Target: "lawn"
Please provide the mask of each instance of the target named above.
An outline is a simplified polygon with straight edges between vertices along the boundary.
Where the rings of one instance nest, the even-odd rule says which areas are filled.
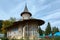
[[[43,38],[40,40],[60,40],[60,37],[55,37],[53,38]]]
[[[60,37],[55,37],[53,38],[43,38],[40,40],[60,40]],[[8,40],[10,39],[4,38],[0,38],[0,39],[4,40]],[[13,40],[17,40],[18,39],[11,39]],[[24,39],[20,39],[18,40],[23,40]]]

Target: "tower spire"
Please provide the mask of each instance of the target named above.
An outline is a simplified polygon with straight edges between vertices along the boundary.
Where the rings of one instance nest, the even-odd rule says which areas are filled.
[[[27,4],[25,4],[25,6],[24,10],[21,14],[21,16],[26,14],[27,16],[27,14],[31,16],[33,15],[29,12],[29,11],[27,7]]]
[[[25,3],[25,7],[24,12],[29,12],[26,4]]]

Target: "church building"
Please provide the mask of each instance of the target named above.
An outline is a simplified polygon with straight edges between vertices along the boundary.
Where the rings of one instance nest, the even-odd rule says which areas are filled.
[[[18,21],[14,22],[11,26],[7,27],[7,38],[12,39],[19,39],[23,38],[24,39],[28,38],[29,39],[33,39],[37,40],[39,35],[39,33],[37,31],[39,27],[45,23],[44,21],[40,19],[36,19],[31,17],[32,15],[29,11],[27,7],[28,6],[25,6],[24,11],[20,14],[22,18]]]

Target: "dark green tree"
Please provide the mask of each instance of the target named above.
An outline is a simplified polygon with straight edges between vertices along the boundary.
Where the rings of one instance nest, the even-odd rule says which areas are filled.
[[[43,35],[43,32],[40,27],[39,27],[38,31],[39,35]]]
[[[51,33],[51,26],[49,22],[48,23],[48,24],[45,30],[45,34],[47,35]]]
[[[0,34],[2,32],[1,27],[2,29],[3,20],[0,20]]]
[[[52,32],[54,33],[59,32],[59,29],[57,27],[53,27]]]
[[[59,29],[57,27],[57,32],[59,32]]]

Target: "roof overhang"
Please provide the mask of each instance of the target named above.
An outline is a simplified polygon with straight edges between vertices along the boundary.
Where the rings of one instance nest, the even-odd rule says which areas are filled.
[[[37,19],[26,19],[28,20],[23,20],[14,22],[11,26],[7,27],[7,29],[10,28],[15,27],[19,25],[23,25],[23,26],[27,24],[25,23],[32,23],[33,22],[39,25],[40,26],[44,24],[45,22],[43,20]]]

